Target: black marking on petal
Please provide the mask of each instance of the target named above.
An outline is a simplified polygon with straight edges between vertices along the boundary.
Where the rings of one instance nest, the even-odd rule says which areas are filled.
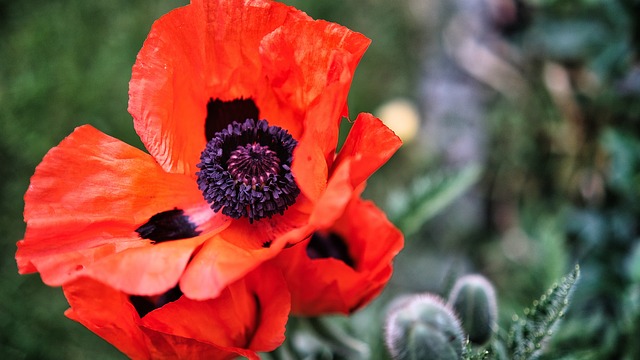
[[[225,128],[234,121],[242,122],[247,119],[259,119],[259,110],[256,104],[251,98],[245,99],[241,98],[229,101],[223,101],[219,99],[215,99],[211,98],[207,105],[207,114],[205,124],[205,132],[206,140],[209,141],[215,136],[215,134]]]
[[[272,244],[272,240],[267,240],[269,241],[265,241],[262,245],[263,248],[270,248],[271,244]]]
[[[130,301],[133,306],[138,314],[141,318],[150,312],[163,306],[171,302],[178,300],[183,294],[178,285],[175,286],[175,287],[162,294],[158,296],[141,296],[133,295],[129,296]]]
[[[190,238],[197,236],[200,232],[196,230],[196,225],[190,222],[189,218],[185,215],[183,209],[175,209],[162,212],[154,215],[144,224],[139,227],[135,230],[141,238],[153,240],[157,243],[166,241]]]
[[[355,263],[352,257],[350,256],[347,244],[343,237],[336,233],[325,231],[316,231],[311,237],[307,246],[306,251],[309,258],[313,259],[334,258],[340,260],[350,267],[354,268]]]

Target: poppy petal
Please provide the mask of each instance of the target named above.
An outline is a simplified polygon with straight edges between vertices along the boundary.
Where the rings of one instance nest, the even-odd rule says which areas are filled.
[[[356,271],[367,270],[371,270],[375,272],[380,269],[387,267],[392,259],[400,252],[404,244],[404,236],[387,218],[384,212],[377,207],[373,202],[359,199],[350,202],[343,217],[337,222],[336,227],[346,234],[358,240],[351,243],[351,249],[353,253],[361,254],[356,260]],[[358,221],[350,221],[348,217],[358,217]],[[373,226],[362,226],[362,224],[373,224]]]
[[[192,339],[165,333],[142,327],[141,332],[145,334],[151,356],[150,359],[159,360],[186,360],[235,359],[238,354],[215,346],[211,344]],[[247,357],[250,359],[258,359],[255,357]]]
[[[251,98],[259,109],[260,117],[268,120],[270,124],[286,128],[296,139],[301,136],[307,112],[315,106],[327,107],[324,118],[318,124],[330,128],[331,138],[323,141],[326,154],[336,144],[338,124],[342,115],[346,115],[346,97],[356,67],[371,40],[342,26],[324,21],[314,21],[302,12],[282,4],[268,1],[254,1],[248,4],[239,0],[195,1],[190,5],[174,10],[155,22],[133,68],[130,90],[129,111],[134,118],[135,128],[148,150],[166,171],[193,174],[201,152],[206,142],[205,127],[208,101],[233,101]],[[332,87],[337,87],[330,96],[326,90]]]
[[[333,73],[341,75],[335,75],[337,80],[329,83],[322,92],[310,105],[305,118],[305,132],[302,141],[315,141],[321,148],[324,153],[326,161],[329,167],[333,162],[338,141],[339,125],[343,117],[348,117],[348,113],[346,100],[353,73],[353,69],[348,68],[348,59],[353,57],[349,54],[340,53],[336,52],[331,67]]]
[[[255,297],[259,299],[258,324],[253,333],[250,343],[249,348],[259,351],[271,351],[278,347],[285,339],[285,326],[289,317],[291,300],[289,292],[286,289],[286,283],[281,271],[275,267],[267,263],[248,275],[245,280],[246,287],[253,290]]]
[[[192,300],[185,296],[150,313],[142,319],[143,325],[150,329],[213,344],[223,349],[246,355],[245,349],[253,351],[269,351],[274,349],[284,341],[284,332],[290,308],[290,297],[281,273],[277,268],[270,266],[262,266],[223,290],[217,298],[202,301]]]
[[[346,205],[354,192],[351,179],[351,159],[347,159],[335,170],[330,179],[326,189],[318,200],[313,212],[310,217],[309,222],[318,228],[326,228],[331,226],[344,211]]]
[[[269,92],[268,85],[262,78],[261,64],[256,61],[259,43],[264,36],[285,23],[309,18],[304,13],[279,3],[263,1],[254,1],[248,4],[237,0],[195,1],[190,5],[172,11],[155,22],[136,60],[133,70],[129,93],[129,111],[133,117],[135,129],[148,150],[166,171],[188,174],[195,174],[200,154],[206,145],[205,124],[207,113],[207,104],[211,98],[230,101],[242,98],[253,98],[262,113],[265,94]]]
[[[117,289],[130,294],[143,295],[154,295],[165,292],[177,284],[185,269],[195,249],[205,241],[208,235],[176,241],[171,241],[143,247],[128,249],[103,258],[86,267],[85,272],[88,276],[95,278]]]
[[[340,106],[346,106],[344,100],[348,91],[348,86],[344,86],[341,82],[333,82],[326,87],[322,94],[318,96],[310,106],[305,120],[306,128],[300,143],[295,152],[292,168],[297,183],[301,191],[310,199],[317,201],[328,185],[326,183],[328,167],[332,165],[335,155],[336,146],[338,138],[338,125],[341,118],[339,114]],[[352,73],[344,64],[340,64],[343,70],[343,78],[351,79]],[[337,119],[335,123],[326,119]]]
[[[336,159],[335,166],[337,167],[343,161],[348,158],[354,159],[351,165],[351,183],[355,187],[362,183],[374,172],[388,160],[402,144],[401,140],[380,120],[368,113],[360,113],[356,119]]]
[[[96,218],[86,219],[75,217],[65,217],[52,220],[33,219],[28,225],[24,240],[18,241],[17,246],[16,259],[20,273],[24,274],[39,271],[45,283],[52,286],[59,286],[77,270],[84,268],[84,264],[88,264],[97,259],[131,247],[137,247],[145,245],[131,229],[129,224],[118,223],[109,219],[101,220]],[[104,229],[108,229],[107,233]]]
[[[149,155],[86,124],[78,128],[56,147],[50,150],[36,169],[25,197],[25,220],[38,219],[53,219],[57,217],[68,216],[87,218],[107,215],[128,220],[133,224],[141,224],[157,213],[174,208],[186,209],[204,204],[204,200],[193,178],[179,175],[165,173]]]
[[[299,110],[274,93],[274,88],[268,79],[271,77],[261,60],[262,51],[260,47],[265,36],[277,29],[288,29],[297,22],[309,23],[312,19],[303,12],[278,2],[259,0],[249,2],[241,0],[222,0],[210,1],[194,0],[191,5],[201,8],[206,20],[206,40],[205,45],[206,67],[206,83],[209,96],[226,100],[250,97],[255,101],[260,111],[260,118],[269,120],[269,124],[286,128],[295,139],[299,138],[302,127]]]
[[[336,277],[335,267],[341,268],[345,264],[335,259],[320,259],[312,261],[306,256],[306,243],[301,243],[293,247],[285,250],[274,260],[283,270],[292,299],[291,311],[293,315],[316,316],[331,313],[346,312],[349,306],[339,284],[340,279]],[[334,277],[331,281],[322,274],[328,272]]]
[[[220,346],[210,342],[182,336],[171,332],[163,332],[144,326],[128,295],[90,278],[82,277],[62,287],[71,308],[64,313],[67,317],[80,323],[113,345],[129,357],[133,359],[232,359],[240,355],[253,359],[259,359],[255,351],[242,348]],[[267,324],[260,324],[258,329],[263,327],[271,331],[271,339],[276,343],[270,348],[274,348],[282,342],[284,327],[289,308],[288,292],[282,296],[284,301],[274,302],[270,310],[274,312],[273,316],[266,316],[258,320],[271,321]],[[203,315],[203,307],[208,316],[213,309],[220,312],[222,308],[212,309],[211,304],[191,302],[194,306],[188,307],[183,322],[199,318]],[[236,291],[236,299],[247,295],[242,293],[239,287]],[[161,308],[154,313],[173,311],[171,307],[167,309]],[[171,326],[166,324],[159,326],[166,330],[171,331]],[[232,331],[243,331],[247,328],[243,326]],[[273,281],[283,281],[278,272],[279,278],[275,277]],[[265,290],[258,290],[261,295],[265,294]],[[255,333],[254,338],[257,338],[258,331],[251,330]],[[246,286],[250,290],[256,287]]]
[[[357,65],[371,41],[363,35],[352,31],[347,28],[337,24],[321,20],[316,21],[296,22],[285,27],[281,27],[264,37],[260,45],[260,53],[263,64],[268,71],[273,87],[287,103],[300,109],[306,109],[325,89],[331,82],[339,82],[347,90],[350,86],[352,77]],[[347,75],[342,72],[342,65],[350,70]],[[337,54],[341,54],[340,62],[336,62]],[[341,101],[346,104],[346,97]]]
[[[281,26],[287,27],[296,22],[312,20],[304,13],[294,8],[277,2],[262,0],[254,0],[250,2],[242,0],[216,0],[210,1],[194,0],[191,5],[197,9],[205,24],[204,33],[206,41],[203,42],[205,53],[207,70],[204,74],[207,86],[211,88],[216,88],[220,93],[238,97],[255,86],[262,75],[260,69],[261,65],[257,57],[260,44],[265,36]]]
[[[317,126],[331,128],[330,137],[321,141],[329,147],[336,146],[338,127],[342,115],[346,115],[346,103],[348,91],[357,65],[371,41],[362,35],[337,24],[319,20],[313,21],[297,22],[281,27],[264,37],[260,45],[260,55],[265,72],[280,103],[294,109],[305,117],[305,126]],[[322,118],[317,121],[309,121],[307,113],[314,106],[323,105]],[[271,109],[264,107],[264,114],[270,119]],[[280,106],[272,111],[275,118],[281,111]],[[333,88],[330,94],[326,91]]]
[[[309,110],[305,121],[307,127],[294,153],[294,159],[292,165],[292,171],[299,188],[303,194],[313,201],[317,201],[326,189],[329,168],[334,160],[338,134],[338,126],[327,119],[340,119],[335,110],[339,108],[338,102],[342,95],[335,93],[341,90],[337,84],[332,84],[312,105]]]
[[[67,317],[80,323],[96,334],[115,346],[119,350],[131,358],[136,359],[151,359],[151,356],[145,344],[144,336],[138,327],[139,317],[129,300],[127,295],[92,279],[81,278],[63,287],[65,296],[71,307],[64,313]]]
[[[206,106],[209,99],[201,95],[205,88],[203,73],[204,65],[204,25],[194,7],[186,6],[174,10],[159,19],[155,22],[136,59],[129,85],[129,100],[128,109],[134,120],[134,127],[148,151],[166,171],[192,175],[196,172],[196,166],[200,153],[206,145],[204,121],[206,117]]]
[[[192,260],[180,280],[181,289],[186,296],[193,299],[202,300],[209,298],[216,298],[227,285],[241,277],[267,259],[274,256],[270,253],[277,252],[277,248],[263,248],[251,250],[242,248],[227,241],[219,235],[205,243]]]
[[[314,191],[311,186],[303,186],[311,182],[308,170],[306,174],[302,169],[305,160],[311,162],[313,158],[309,155],[305,158],[300,159],[297,164],[295,158],[292,166],[294,171],[299,170],[302,174],[300,184],[301,191],[310,193],[310,196],[316,196],[316,206],[310,218],[310,222],[320,228],[330,226],[343,211],[344,207],[355,192],[360,191],[366,179],[389,159],[401,145],[400,139],[387,127],[380,120],[369,114],[363,113],[358,116],[331,168],[328,182],[323,189],[319,184]],[[314,165],[320,167],[316,157]],[[300,149],[305,149],[313,145],[306,145]]]
[[[87,249],[74,250],[47,256],[43,255],[30,259],[28,269],[33,268],[39,272],[44,283],[50,286],[59,286],[71,281],[85,273],[86,267],[98,260],[112,255],[129,247],[145,246],[138,243],[122,238],[118,250],[115,244],[111,243],[105,244]]]
[[[241,278],[264,262],[276,256],[280,250],[288,244],[292,244],[300,241],[307,237],[313,231],[311,226],[305,223],[297,226],[287,226],[286,222],[294,219],[295,209],[290,209],[287,215],[270,223],[274,219],[264,219],[251,226],[236,222],[219,235],[207,241],[194,256],[181,278],[180,283],[181,290],[190,298],[200,300],[217,297],[223,289],[231,283]],[[306,214],[298,213],[299,221],[306,218]],[[255,238],[265,242],[255,243]],[[279,231],[280,226],[284,228]]]
[[[322,150],[314,141],[301,141],[294,151],[294,157],[292,163],[292,171],[296,182],[302,193],[313,202],[317,201],[326,188],[329,169]]]
[[[150,244],[150,240],[142,239],[135,230],[155,215],[164,211],[176,208],[184,209],[187,214],[194,215],[192,220],[210,228],[214,224],[220,229],[227,226],[227,220],[222,218],[218,221],[211,211],[206,219],[200,214],[204,201],[192,178],[181,175],[165,173],[150,156],[89,126],[84,126],[77,129],[47,154],[36,170],[26,194],[24,215],[27,227],[24,239],[18,242],[16,257],[20,273],[39,271],[47,284],[59,285],[76,276],[96,261],[127,249],[143,247]]]

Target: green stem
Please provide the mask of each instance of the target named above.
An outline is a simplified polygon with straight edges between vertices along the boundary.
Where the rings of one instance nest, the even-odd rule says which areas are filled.
[[[370,350],[368,345],[364,342],[349,335],[341,328],[329,322],[317,317],[305,318],[311,329],[315,332],[317,336],[331,346],[335,353],[342,358],[357,360],[370,358]]]
[[[268,354],[273,360],[297,360],[297,358],[294,354],[290,348],[290,344],[288,340],[288,338],[281,346],[277,348],[273,351]]]

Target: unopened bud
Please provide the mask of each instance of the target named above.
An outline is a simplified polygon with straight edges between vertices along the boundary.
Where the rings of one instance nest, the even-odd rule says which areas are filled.
[[[460,318],[463,328],[467,334],[471,342],[477,344],[484,344],[491,338],[497,319],[497,307],[495,291],[491,283],[484,277],[480,275],[467,275],[462,277],[456,282],[451,291],[449,298],[449,302]]]
[[[415,296],[394,307],[390,312],[386,320],[385,341],[393,360],[416,360],[420,359],[443,360],[461,360],[463,348],[463,335],[460,323],[451,308],[439,297],[428,294]]]

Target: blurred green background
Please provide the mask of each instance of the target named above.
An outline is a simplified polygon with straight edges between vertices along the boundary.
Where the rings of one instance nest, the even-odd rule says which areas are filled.
[[[373,42],[358,68],[349,100],[351,114],[376,111],[384,104],[393,104],[385,113],[385,120],[406,138],[404,147],[370,181],[365,196],[372,198],[395,219],[414,194],[475,164],[483,170],[476,184],[426,222],[401,223],[407,235],[406,248],[397,259],[395,275],[382,298],[347,321],[335,319],[351,333],[378,345],[384,306],[396,295],[428,291],[445,295],[454,278],[465,273],[482,273],[495,283],[499,296],[500,324],[506,326],[514,313],[518,313],[578,262],[583,272],[570,311],[548,347],[545,359],[639,359],[640,344],[635,340],[640,329],[640,65],[637,58],[640,41],[640,0],[359,0],[289,1],[285,1],[315,17],[337,22],[368,36]],[[127,110],[127,95],[131,66],[154,19],[187,1],[160,1],[2,0],[0,4],[0,224],[3,231],[0,262],[0,359],[110,359],[123,358],[113,347],[63,315],[67,305],[60,289],[44,286],[37,275],[18,276],[14,258],[15,242],[23,236],[22,198],[34,169],[46,152],[79,125],[89,123],[108,134],[140,147]],[[381,345],[374,346],[374,358],[385,359]],[[416,116],[416,129],[407,113],[406,103]],[[404,108],[392,100],[404,99]]]

